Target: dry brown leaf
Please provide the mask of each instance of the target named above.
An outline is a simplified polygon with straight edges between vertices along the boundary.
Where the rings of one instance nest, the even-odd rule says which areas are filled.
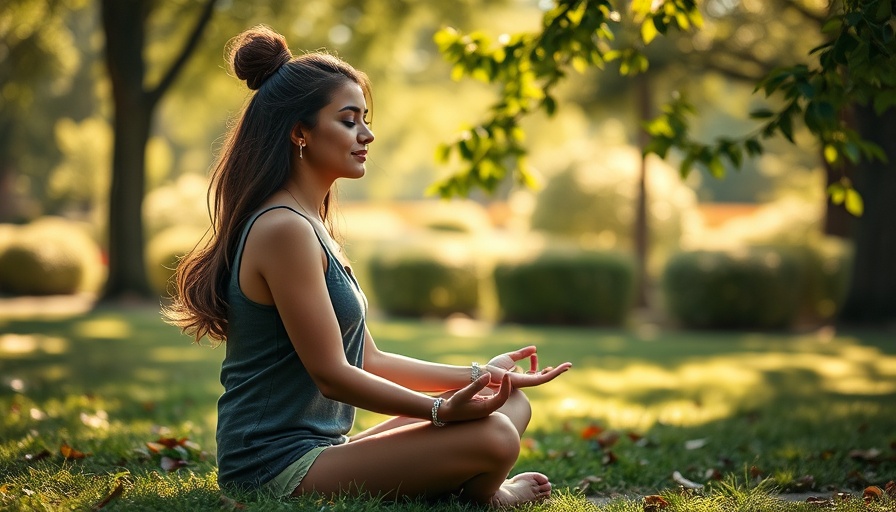
[[[60,452],[65,459],[82,459],[90,455],[89,453],[82,452],[73,448],[64,441],[60,447]]]
[[[885,486],[885,490],[887,494],[894,498],[896,498],[896,481],[889,481]]]
[[[589,475],[584,478],[578,483],[576,487],[584,494],[590,486],[594,483],[598,483],[602,481],[602,478],[594,475]]]
[[[603,432],[597,436],[597,441],[599,445],[603,448],[607,448],[612,446],[616,444],[620,438],[620,434],[616,431],[612,430],[608,430]]]
[[[761,469],[756,466],[751,466],[749,472],[750,476],[753,478],[760,478],[762,477],[764,473]]]
[[[692,481],[686,478],[678,471],[674,471],[672,477],[674,481],[683,487],[687,489],[693,489],[695,490],[703,488],[703,485]]]
[[[879,487],[875,486],[869,486],[864,489],[863,494],[863,499],[866,504],[870,504],[872,502],[876,500],[880,500],[884,493]]]
[[[610,450],[606,450],[602,458],[602,463],[604,466],[613,464],[618,461],[618,457]]]
[[[669,506],[669,502],[659,495],[650,495],[644,497],[644,503],[643,507],[645,512],[651,512],[664,509]]]
[[[122,494],[123,490],[123,484],[121,479],[116,479],[116,485],[110,493],[102,500],[93,506],[91,510],[99,510],[103,508],[107,505],[114,499],[118,498]]]
[[[876,448],[872,448],[867,450],[851,450],[848,455],[850,458],[867,462],[875,462],[879,461],[882,451]]]
[[[166,471],[173,471],[180,468],[188,465],[188,461],[181,459],[176,459],[171,457],[163,456],[160,461],[160,467]]]
[[[833,507],[834,505],[832,501],[828,499],[814,496],[811,496],[806,499],[806,503],[820,507]]]
[[[45,449],[36,454],[25,454],[24,458],[26,462],[35,462],[47,458],[52,454],[46,449]]]

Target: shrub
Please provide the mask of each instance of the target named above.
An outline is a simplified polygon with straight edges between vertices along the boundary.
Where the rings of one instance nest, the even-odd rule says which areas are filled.
[[[594,153],[599,156],[580,163],[552,177],[538,194],[530,220],[531,229],[552,235],[568,237],[594,249],[632,250],[634,245],[632,236],[641,156],[636,147],[597,147]],[[667,255],[678,249],[682,236],[695,227],[698,219],[696,194],[680,177],[677,171],[659,158],[651,157],[647,160],[647,209],[651,252],[649,256],[648,268],[654,276],[658,274]]]
[[[370,256],[367,264],[371,284],[376,303],[385,313],[402,316],[446,316],[453,313],[475,314],[479,304],[479,279],[477,269],[468,250],[460,243],[435,242],[425,246],[405,247],[393,246]]]
[[[635,292],[635,279],[634,264],[630,258],[620,253],[607,251],[565,250],[554,249],[539,252],[531,258],[514,261],[506,260],[497,262],[494,272],[495,285],[502,320],[524,323],[618,325],[624,322],[631,308]]]
[[[800,310],[804,278],[804,273],[799,259],[790,251],[756,247],[748,249],[682,252],[670,258],[662,276],[662,292],[667,310],[673,318],[687,328],[752,328],[763,329],[787,327],[793,323]]]
[[[178,226],[165,229],[151,239],[147,245],[146,252],[147,277],[152,288],[163,296],[168,294],[172,278],[179,260],[199,243],[205,232],[202,228],[191,226]]]
[[[28,225],[15,229],[0,253],[0,291],[18,295],[44,295],[71,294],[81,291],[99,279],[95,276],[102,275],[102,262],[99,247],[79,223],[59,218],[42,218]]]
[[[788,252],[799,261],[804,279],[800,299],[800,318],[802,322],[815,323],[828,321],[834,318],[840,310],[846,297],[851,276],[853,258],[853,244],[841,238],[829,237],[815,237],[803,244],[768,246],[774,250]]]

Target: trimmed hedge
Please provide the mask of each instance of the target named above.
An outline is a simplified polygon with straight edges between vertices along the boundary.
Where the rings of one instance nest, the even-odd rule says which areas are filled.
[[[152,238],[146,246],[146,255],[147,277],[150,285],[155,291],[163,295],[168,295],[172,290],[173,283],[172,278],[179,260],[199,243],[205,233],[203,229],[191,226],[176,226],[165,229]]]
[[[100,250],[97,244],[81,227],[80,223],[49,217],[15,229],[7,234],[7,239],[0,253],[0,291],[16,295],[60,295],[76,293],[83,290],[89,279],[99,273],[102,263]]]
[[[518,261],[502,261],[497,263],[494,270],[495,286],[502,320],[530,324],[619,325],[624,323],[631,309],[635,294],[635,267],[631,258],[620,253],[607,251],[572,250],[568,251],[546,250],[529,259]]]
[[[678,253],[669,259],[662,276],[662,291],[668,313],[685,327],[730,329],[745,328],[768,329],[784,328],[794,323],[801,309],[805,278],[805,267],[793,251],[756,247],[747,249],[724,251],[698,251]]]
[[[375,301],[380,309],[390,315],[419,317],[428,316],[444,317],[454,313],[474,315],[479,307],[479,279],[476,267],[468,251],[457,251],[457,247],[449,247],[437,243],[428,247],[406,248],[394,248],[371,255],[368,264],[368,271]]]

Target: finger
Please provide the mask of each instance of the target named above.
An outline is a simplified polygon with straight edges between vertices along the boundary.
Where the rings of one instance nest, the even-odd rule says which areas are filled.
[[[457,396],[459,400],[468,401],[489,384],[491,378],[490,374],[487,372],[466,386],[457,391],[452,398]]]
[[[568,362],[551,369],[546,368],[539,373],[521,376],[521,382],[516,383],[519,386],[523,386],[527,387],[541,385],[554,379],[571,368],[571,363]]]
[[[511,357],[512,360],[517,361],[524,359],[530,356],[536,352],[537,348],[534,345],[530,346],[524,347],[513,352],[506,354]]]
[[[512,386],[510,379],[510,374],[504,374],[501,381],[501,385],[497,392],[492,396],[490,400],[496,400],[492,405],[495,405],[495,410],[504,404],[511,394]]]
[[[538,359],[537,354],[533,353],[530,357],[530,371],[533,373],[537,372],[538,368]]]

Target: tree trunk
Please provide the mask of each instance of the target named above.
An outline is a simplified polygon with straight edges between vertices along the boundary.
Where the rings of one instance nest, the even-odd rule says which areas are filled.
[[[114,113],[113,127],[114,137],[109,213],[108,254],[109,274],[101,300],[115,300],[130,297],[148,297],[151,293],[145,270],[142,207],[145,185],[145,153],[151,119],[152,104],[144,89],[144,25],[148,12],[148,7],[143,0],[102,0],[102,18],[106,41],[106,65],[112,85]]]
[[[153,293],[146,276],[142,206],[145,193],[145,153],[155,107],[176,78],[195,49],[212,16],[216,0],[204,0],[195,24],[186,41],[156,87],[149,89],[144,82],[145,66],[143,55],[145,36],[145,25],[154,0],[102,0],[101,6],[103,27],[106,38],[106,65],[112,85],[114,113],[113,129],[114,135],[112,173],[109,207],[109,227],[108,250],[109,274],[101,300],[108,301],[129,298],[150,298]]]
[[[863,161],[857,167],[854,184],[864,200],[864,214],[853,222],[853,239],[855,243],[855,256],[852,281],[840,320],[845,323],[880,324],[891,324],[896,321],[896,233],[896,120],[896,108],[877,116],[871,107],[856,107],[855,112],[856,127],[864,138],[881,146],[887,154],[888,163]]]

